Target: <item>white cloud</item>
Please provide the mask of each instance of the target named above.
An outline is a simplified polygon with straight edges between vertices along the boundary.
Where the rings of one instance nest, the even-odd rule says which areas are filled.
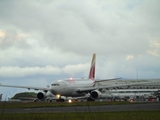
[[[60,69],[56,67],[51,66],[39,67],[25,67],[21,68],[17,66],[7,66],[5,67],[0,67],[0,76],[3,77],[24,77],[30,75],[44,74],[45,75],[56,75],[61,73]]]
[[[2,30],[0,30],[0,36],[1,38],[5,37],[5,32]]]
[[[63,68],[62,69],[63,73],[66,73],[71,75],[75,75],[76,73],[80,73],[84,71],[87,71],[85,70],[89,68],[89,64],[88,63],[86,64],[80,64],[72,65],[68,65]],[[86,77],[88,77],[87,75]],[[84,77],[84,76],[83,75],[83,77]]]
[[[146,52],[154,56],[158,56],[156,57],[160,56],[160,42],[157,40],[151,40],[150,42],[150,46],[152,49],[153,50],[149,50]]]
[[[129,60],[134,58],[134,56],[132,55],[127,55],[126,60]]]
[[[151,47],[160,48],[160,42],[157,41],[159,40],[152,40],[151,39],[150,44]]]
[[[156,57],[160,56],[159,53],[159,51],[158,50],[151,50],[153,51],[148,51],[148,53],[154,56],[158,56]]]

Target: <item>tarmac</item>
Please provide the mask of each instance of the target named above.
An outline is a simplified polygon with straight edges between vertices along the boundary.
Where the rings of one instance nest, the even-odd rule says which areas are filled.
[[[147,102],[149,103],[141,104],[137,104],[121,105],[113,105],[97,106],[84,106],[68,107],[53,107],[31,108],[21,108],[7,109],[9,108],[5,109],[0,109],[0,113],[3,114],[14,114],[18,113],[16,114],[23,113],[50,113],[63,112],[61,113],[66,112],[104,112],[121,111],[137,111],[142,110],[146,111],[151,110],[149,111],[154,110],[160,110],[160,102],[151,102],[153,103]]]

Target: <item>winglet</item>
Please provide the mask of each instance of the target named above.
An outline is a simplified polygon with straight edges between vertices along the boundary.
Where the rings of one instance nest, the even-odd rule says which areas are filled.
[[[94,52],[92,59],[90,70],[88,79],[89,78],[90,79],[95,79],[95,68],[96,58],[96,54]]]

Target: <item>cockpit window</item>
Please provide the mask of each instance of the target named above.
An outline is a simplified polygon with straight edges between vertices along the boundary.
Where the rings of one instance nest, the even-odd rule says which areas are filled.
[[[51,86],[59,86],[59,84],[51,84]]]

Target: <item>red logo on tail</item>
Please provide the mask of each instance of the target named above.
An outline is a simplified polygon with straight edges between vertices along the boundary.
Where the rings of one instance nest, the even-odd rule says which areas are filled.
[[[90,71],[89,74],[89,79],[95,79],[95,66],[96,54],[93,54],[91,65]]]

